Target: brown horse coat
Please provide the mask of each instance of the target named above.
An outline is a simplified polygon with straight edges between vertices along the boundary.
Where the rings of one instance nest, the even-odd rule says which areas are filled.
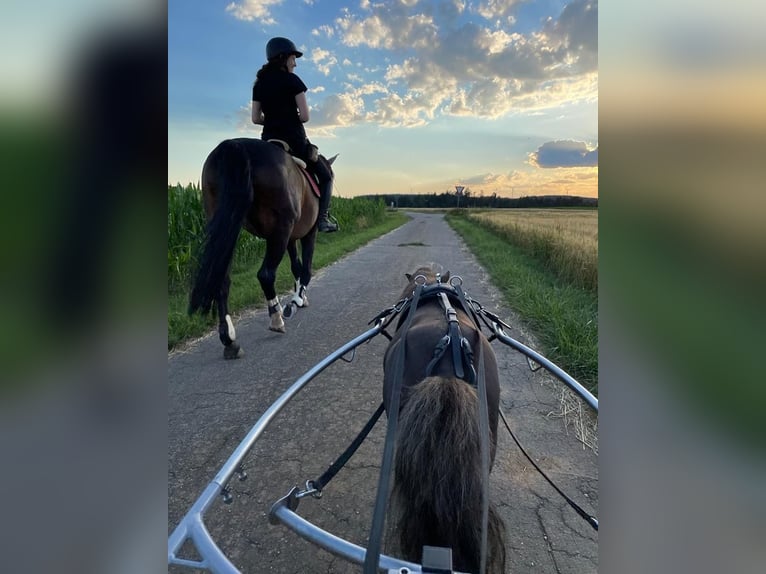
[[[240,357],[241,351],[228,313],[229,271],[241,227],[266,241],[265,255],[257,276],[269,306],[270,330],[285,332],[282,310],[275,291],[276,271],[286,252],[290,255],[292,273],[296,281],[294,301],[299,308],[308,304],[305,292],[311,278],[319,203],[303,173],[283,148],[259,139],[239,138],[222,141],[208,156],[203,167],[201,182],[204,208],[208,219],[204,248],[190,297],[189,312],[208,312],[215,301],[219,318],[219,336],[224,346],[224,358]],[[318,156],[330,172],[332,160]],[[298,255],[296,241],[301,241],[301,256]]]
[[[395,365],[401,346],[405,345],[404,370],[394,465],[393,496],[399,547],[407,560],[419,562],[424,545],[452,548],[453,568],[463,572],[477,572],[480,568],[482,521],[482,497],[485,486],[481,460],[481,438],[477,391],[470,383],[456,377],[451,352],[447,350],[427,378],[426,370],[434,355],[434,349],[449,329],[446,314],[437,297],[429,297],[420,301],[407,333],[398,328],[384,356],[384,404],[389,417],[391,393],[397,375]],[[479,352],[483,357],[489,423],[490,469],[494,460],[496,449],[499,400],[499,377],[495,355],[489,342],[457,301],[452,301],[463,337],[467,339],[473,351],[474,368],[479,369]],[[505,526],[490,503],[488,531],[487,574],[503,574],[505,569]],[[412,297],[415,276],[423,275],[429,284],[436,282],[436,276],[430,268],[420,268],[412,276],[401,298]],[[446,282],[449,273],[441,281]]]

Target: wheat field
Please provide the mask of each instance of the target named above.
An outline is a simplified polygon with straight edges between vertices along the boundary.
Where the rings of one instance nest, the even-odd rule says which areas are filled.
[[[578,285],[596,291],[598,284],[598,210],[592,209],[510,209],[472,213],[468,218],[488,228],[541,261],[553,271],[568,280]]]

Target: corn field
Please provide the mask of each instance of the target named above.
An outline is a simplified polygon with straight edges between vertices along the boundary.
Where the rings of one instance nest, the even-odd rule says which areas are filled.
[[[182,291],[188,288],[191,275],[196,265],[204,237],[206,222],[201,200],[201,189],[193,185],[184,186],[168,186],[168,289],[172,292]],[[378,223],[385,217],[385,206],[382,200],[374,201],[369,199],[333,197],[330,210],[332,216],[336,218],[344,232],[351,232],[362,229]],[[264,253],[265,242],[244,231],[239,236],[232,266],[233,272],[260,263]]]

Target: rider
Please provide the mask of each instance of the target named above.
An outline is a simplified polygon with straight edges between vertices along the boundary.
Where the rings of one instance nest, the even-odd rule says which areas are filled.
[[[303,124],[309,121],[309,110],[306,97],[307,87],[293,71],[296,66],[296,59],[303,56],[292,41],[283,37],[274,37],[267,43],[266,52],[268,62],[258,71],[252,92],[252,111],[251,115],[253,123],[263,125],[262,140],[277,139],[285,141],[290,147],[293,154],[305,160],[309,168],[319,179],[320,199],[318,229],[322,232],[338,231],[338,225],[329,220],[328,213],[332,189],[332,173],[322,162],[317,161],[317,149],[307,139]]]

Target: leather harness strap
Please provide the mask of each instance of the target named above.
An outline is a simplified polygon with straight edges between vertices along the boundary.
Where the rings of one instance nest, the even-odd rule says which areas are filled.
[[[446,352],[447,348],[451,348],[454,372],[457,378],[465,380],[472,385],[476,385],[476,372],[473,366],[473,351],[469,342],[462,334],[457,316],[457,312],[451,304],[446,293],[442,291],[438,293],[442,307],[445,309],[448,325],[448,332],[435,347],[432,359],[427,366],[425,376],[431,376],[433,370]]]
[[[377,574],[382,544],[382,539],[389,489],[398,419],[402,382],[404,378],[404,368],[406,348],[406,336],[415,314],[424,286],[420,284],[416,284],[406,319],[403,326],[402,336],[399,341],[400,346],[397,351],[393,368],[395,373],[389,400],[389,412],[387,429],[384,446],[384,452],[380,471],[372,524],[364,562],[364,574]]]
[[[480,574],[486,573],[488,548],[489,516],[489,484],[490,462],[490,435],[489,420],[484,363],[484,354],[479,344],[478,349],[478,368],[477,387],[479,418],[480,444],[482,487],[482,511],[480,565]]]

